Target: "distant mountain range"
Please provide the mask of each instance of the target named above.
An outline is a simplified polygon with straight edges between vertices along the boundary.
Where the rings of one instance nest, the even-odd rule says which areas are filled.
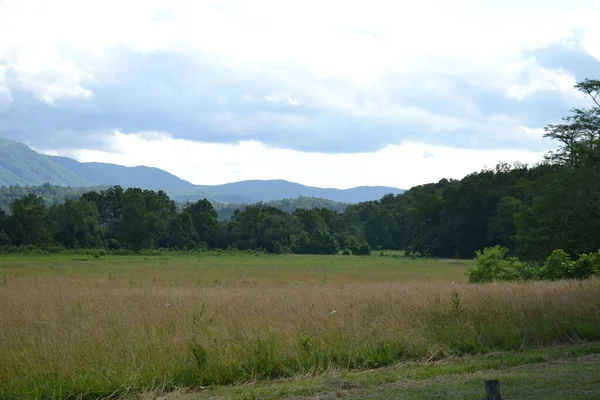
[[[163,190],[173,199],[177,201],[193,200],[204,198],[219,202],[237,204],[246,204],[302,197],[315,197],[343,203],[355,203],[372,200],[377,200],[387,194],[401,194],[404,190],[390,187],[374,186],[364,186],[344,190],[336,189],[327,189],[307,186],[282,180],[253,180],[217,185],[195,185],[161,169],[142,166],[132,167],[103,163],[82,163],[69,158],[46,155],[36,152],[23,143],[0,138],[0,186],[18,185],[23,186],[33,186],[48,183],[54,185],[77,187],[92,187],[118,185],[125,187],[139,187],[144,189]]]

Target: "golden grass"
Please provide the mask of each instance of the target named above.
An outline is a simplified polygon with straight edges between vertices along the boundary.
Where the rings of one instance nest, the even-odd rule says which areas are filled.
[[[371,256],[360,260],[362,268],[343,271],[339,264],[353,257],[243,257],[217,256],[201,260],[182,258],[154,259],[109,257],[94,264],[70,259],[54,260],[9,258],[0,269],[0,395],[7,397],[66,398],[70,393],[85,397],[137,389],[144,390],[193,388],[199,385],[235,383],[264,378],[312,374],[330,369],[376,367],[408,359],[435,359],[450,355],[543,346],[569,341],[600,339],[600,280],[471,285],[464,283],[465,264],[386,259]],[[423,271],[413,279],[400,279],[402,269],[413,271],[417,266]],[[431,274],[445,267],[445,274]]]

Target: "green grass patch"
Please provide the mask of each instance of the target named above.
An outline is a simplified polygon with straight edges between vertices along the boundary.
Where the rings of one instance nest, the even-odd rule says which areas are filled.
[[[48,399],[93,398],[130,392],[192,390],[205,386],[223,386],[254,381],[324,375],[332,371],[352,371],[387,367],[402,362],[442,361],[461,357],[489,355],[487,369],[500,362],[510,367],[510,360],[493,358],[495,352],[518,351],[563,344],[595,341],[600,338],[600,280],[485,284],[473,285],[465,283],[465,271],[470,263],[400,257],[296,256],[277,256],[254,253],[203,253],[108,256],[61,254],[42,256],[0,256],[0,354],[0,397]],[[436,368],[473,371],[473,363],[456,363],[451,368],[439,363],[418,371],[433,379]]]

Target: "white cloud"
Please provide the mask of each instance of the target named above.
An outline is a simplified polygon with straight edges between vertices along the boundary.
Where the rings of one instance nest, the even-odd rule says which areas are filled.
[[[522,51],[570,39],[574,29],[584,29],[582,47],[600,59],[600,0],[548,0],[516,1],[427,0],[408,2],[373,0],[367,2],[328,1],[242,0],[210,1],[172,0],[87,1],[75,0],[0,0],[0,112],[14,101],[6,79],[46,103],[60,106],[62,98],[93,102],[85,115],[94,124],[134,131],[150,128],[130,128],[140,120],[173,119],[160,122],[161,127],[176,126],[189,137],[214,129],[209,140],[222,133],[227,139],[257,137],[269,144],[285,143],[300,149],[299,142],[326,143],[318,149],[344,142],[390,144],[376,153],[338,154],[308,153],[272,148],[253,140],[228,145],[174,139],[167,134],[116,134],[110,137],[113,151],[59,149],[81,159],[157,166],[196,183],[216,183],[255,178],[282,178],[314,185],[344,187],[366,184],[382,184],[404,187],[448,177],[459,177],[495,161],[537,161],[541,154],[517,149],[479,150],[457,149],[487,143],[492,147],[502,139],[515,145],[544,148],[540,126],[529,126],[525,112],[515,112],[519,105],[543,91],[553,91],[570,102],[579,99],[572,89],[575,79],[573,72],[542,66],[533,58],[524,56]],[[129,86],[142,93],[110,101],[123,82],[133,81],[148,66],[135,57],[119,57],[123,54],[164,52],[189,69],[177,77],[186,83],[176,88],[166,87],[170,81]],[[108,81],[113,85],[103,99],[110,110],[96,109],[94,90]],[[204,74],[206,66],[223,73],[214,86]],[[240,92],[228,93],[215,86],[238,82]],[[57,118],[62,124],[56,130],[71,131],[64,113]],[[420,142],[397,142],[408,135],[423,137]],[[77,121],[81,129],[89,132],[100,128]],[[129,73],[127,80],[112,79],[124,70]],[[430,146],[442,140],[457,147]],[[209,98],[218,108],[202,108]],[[158,68],[160,73],[175,75],[177,71]],[[547,104],[535,103],[529,107],[547,108]],[[108,115],[118,122],[99,120]],[[272,131],[273,140],[260,132]],[[245,107],[234,108],[240,98]]]
[[[585,41],[591,50],[598,41],[600,32],[596,27],[600,12],[598,1],[574,1],[488,2],[430,0],[415,2],[395,2],[376,0],[367,3],[332,0],[325,2],[314,0],[299,2],[273,0],[194,2],[187,0],[82,1],[78,0],[4,0],[0,5],[0,60],[11,50],[17,55],[8,66],[17,73],[22,84],[42,99],[51,102],[64,96],[90,96],[84,80],[93,77],[86,67],[65,55],[70,51],[77,51],[95,57],[90,69],[107,67],[99,60],[109,47],[121,46],[139,51],[168,50],[192,56],[209,54],[235,70],[277,70],[298,68],[308,72],[311,78],[343,80],[352,87],[386,92],[381,80],[390,74],[400,75],[417,71],[426,71],[468,74],[481,85],[506,88],[510,95],[518,98],[547,86],[550,78],[558,89],[570,89],[572,78],[537,69],[522,83],[522,72],[533,67],[520,58],[520,50],[568,37],[574,27],[585,27]],[[318,90],[309,93],[324,104],[337,97],[332,90]],[[304,86],[307,82],[290,82],[292,86]]]
[[[0,65],[0,113],[4,109],[8,108],[13,101],[11,92],[7,85],[6,78],[7,67]]]
[[[284,179],[295,182],[322,187],[348,188],[363,185],[383,185],[407,189],[413,186],[446,178],[461,178],[467,174],[485,167],[494,167],[498,161],[512,162],[519,161],[533,164],[541,160],[544,154],[529,151],[505,149],[489,150],[468,150],[410,142],[388,146],[378,152],[370,153],[341,154],[307,153],[286,149],[270,148],[258,142],[249,141],[232,144],[205,143],[171,138],[167,134],[155,133],[126,134],[115,131],[110,137],[110,144],[114,151],[54,149],[45,152],[70,156],[84,162],[96,161],[120,164],[130,166],[143,165],[161,168],[195,184],[218,184],[250,179]],[[429,158],[423,155],[436,155]]]

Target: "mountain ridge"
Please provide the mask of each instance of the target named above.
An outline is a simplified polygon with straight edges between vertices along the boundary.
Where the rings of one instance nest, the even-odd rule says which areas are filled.
[[[95,162],[81,162],[67,157],[48,155],[36,152],[24,143],[0,138],[0,186],[16,185],[21,186],[48,184],[72,187],[90,187],[107,186],[138,187],[143,189],[164,190],[173,199],[177,201],[196,200],[201,198],[231,204],[247,204],[302,197],[315,197],[350,204],[372,200],[377,200],[387,194],[401,194],[405,190],[383,186],[362,186],[346,189],[322,188],[300,184],[281,179],[263,180],[257,179],[213,185],[195,185],[159,168],[143,166],[128,167],[114,164]]]

